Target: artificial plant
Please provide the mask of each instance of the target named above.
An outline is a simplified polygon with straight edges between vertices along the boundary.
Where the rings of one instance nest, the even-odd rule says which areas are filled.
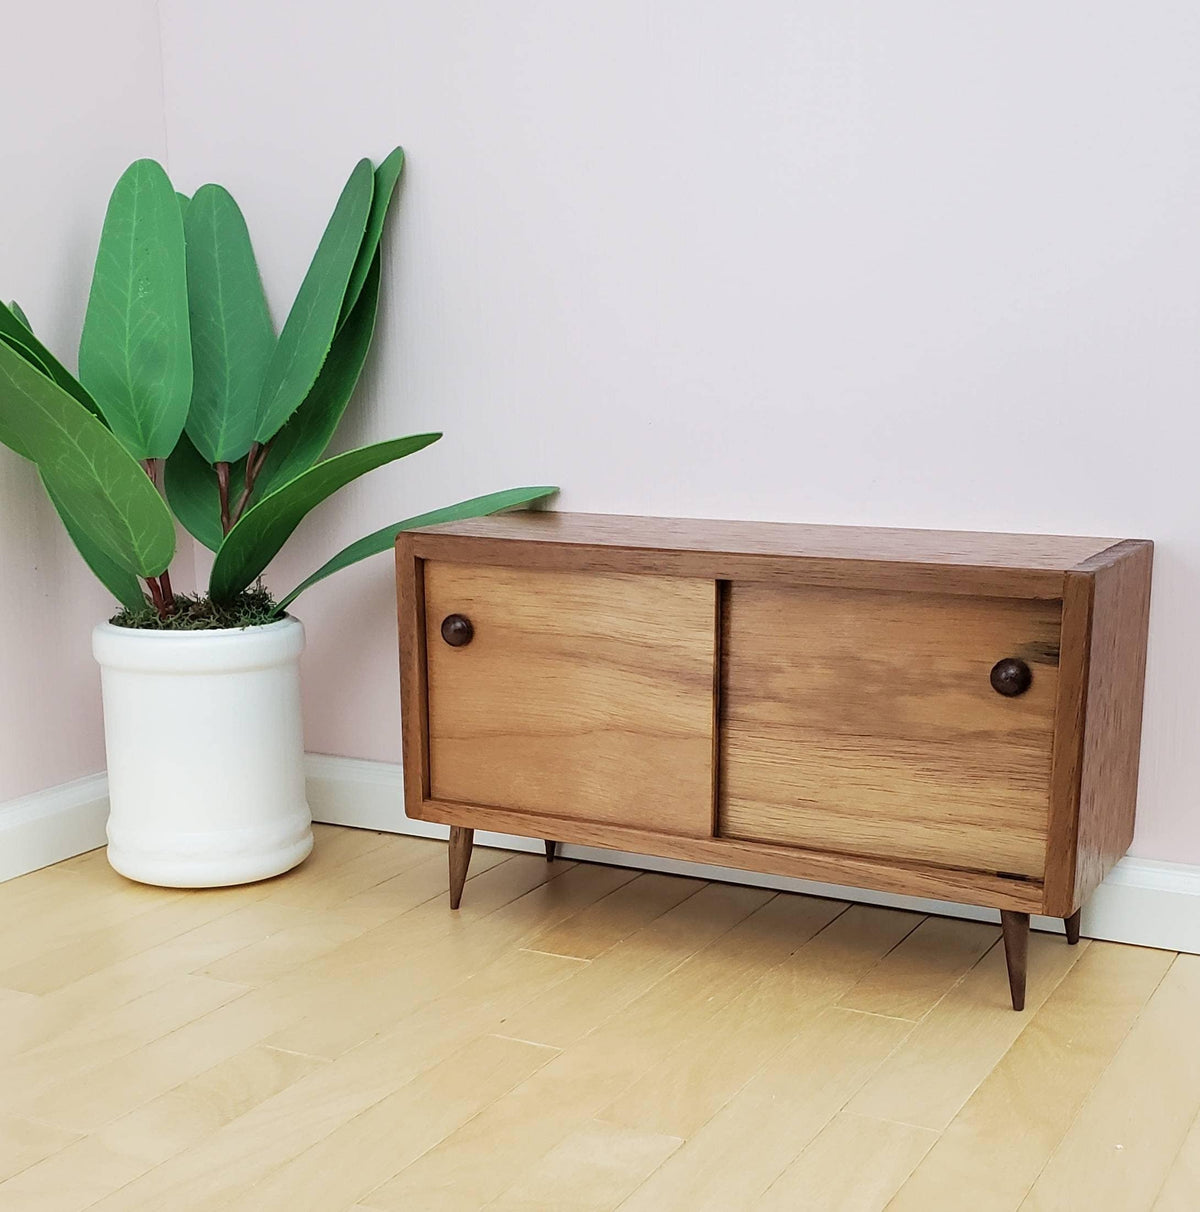
[[[399,147],[377,166],[359,160],[342,191],[282,329],[274,331],[245,220],[232,195],[218,184],[203,185],[191,198],[176,193],[162,167],[153,160],[137,160],[121,177],[112,193],[103,227],[79,350],[77,378],[38,340],[18,304],[0,305],[0,441],[36,464],[46,491],[86,563],[128,611],[146,611],[147,596],[164,624],[178,609],[168,570],[177,546],[173,516],[215,555],[207,592],[217,607],[227,607],[254,584],[306,514],[349,481],[438,441],[438,432],[403,437],[324,457],[360,376],[374,334],[381,274],[381,236],[404,159]],[[398,532],[411,527],[479,515],[532,502],[556,491],[543,485],[488,494],[387,526],[340,551],[277,603],[278,615],[302,590],[340,569],[391,547]]]

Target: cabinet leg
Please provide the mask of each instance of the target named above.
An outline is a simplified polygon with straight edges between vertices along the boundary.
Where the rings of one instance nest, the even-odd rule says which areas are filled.
[[[451,825],[449,845],[449,868],[450,902],[451,908],[457,910],[460,904],[463,889],[467,876],[473,844],[474,829]]]
[[[553,862],[556,856],[557,846],[557,841],[547,839],[544,843],[547,862]]]
[[[1024,1009],[1025,998],[1030,917],[1029,913],[1001,910],[1001,920],[1012,1005],[1016,1012]]]
[[[1064,921],[1067,941],[1069,945],[1075,945],[1079,942],[1080,936],[1080,922],[1082,909],[1080,908],[1071,915],[1063,919]]]

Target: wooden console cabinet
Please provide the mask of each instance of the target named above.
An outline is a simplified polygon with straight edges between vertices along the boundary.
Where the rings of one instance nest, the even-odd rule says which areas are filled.
[[[451,824],[451,905],[459,905],[475,827],[546,838],[548,857],[564,841],[991,907],[1001,912],[1014,1008],[1023,1007],[1029,914],[1064,917],[1070,943],[1078,939],[1080,907],[1130,842],[1134,822],[1152,551],[1148,541],[719,522],[534,512],[502,515],[404,533],[397,542],[406,809],[409,817]]]

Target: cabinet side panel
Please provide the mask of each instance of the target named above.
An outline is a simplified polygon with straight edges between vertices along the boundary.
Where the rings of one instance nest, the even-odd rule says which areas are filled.
[[[1068,917],[1075,909],[1075,878],[1078,837],[1078,818],[1083,756],[1084,725],[1089,664],[1089,648],[1095,578],[1090,572],[1072,571],[1064,576],[1058,695],[1055,712],[1043,912],[1053,916]]]
[[[1138,780],[1153,546],[1146,541],[1129,541],[1114,548],[1112,561],[1096,570],[1092,619],[1075,878],[1075,905],[1081,905],[1128,848],[1133,836]]]
[[[401,699],[402,745],[406,816],[420,820],[422,805],[429,795],[427,684],[423,561],[414,556],[411,537],[402,534],[397,541],[396,554],[398,622]]]

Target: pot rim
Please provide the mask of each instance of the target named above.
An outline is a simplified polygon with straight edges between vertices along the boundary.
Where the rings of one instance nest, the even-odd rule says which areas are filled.
[[[265,624],[248,624],[242,627],[217,628],[170,629],[126,627],[105,620],[95,625],[94,631],[101,631],[126,637],[146,637],[178,639],[197,637],[212,638],[263,634],[275,631],[290,625],[302,625],[299,618],[288,612],[282,617]]]
[[[92,634],[92,652],[102,670],[157,674],[207,674],[249,672],[287,665],[297,661],[305,646],[305,630],[301,621],[292,615],[271,623],[238,628],[220,628],[176,631],[122,627],[106,622],[95,625]]]

